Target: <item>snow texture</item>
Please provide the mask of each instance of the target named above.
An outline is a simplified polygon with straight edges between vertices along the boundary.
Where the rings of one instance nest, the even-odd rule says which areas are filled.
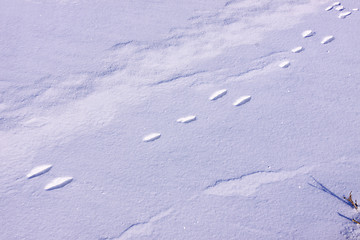
[[[360,55],[357,50],[360,44],[360,15],[353,9],[359,7],[358,0],[347,0],[340,3],[326,0],[188,0],[166,1],[126,0],[10,0],[2,0],[0,10],[0,214],[0,239],[52,240],[73,239],[82,240],[143,239],[195,239],[199,240],[236,239],[360,239],[359,227],[352,219],[360,220],[360,215],[344,197],[351,192],[354,200],[360,200],[359,161],[360,123],[359,119],[360,85]],[[344,10],[336,11],[342,5]]]

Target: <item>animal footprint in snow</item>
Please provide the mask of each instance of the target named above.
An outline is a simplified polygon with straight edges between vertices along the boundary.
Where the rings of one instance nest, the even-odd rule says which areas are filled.
[[[54,179],[43,188],[46,190],[52,190],[64,187],[65,186],[71,182],[72,182],[73,178],[71,177],[59,177]]]
[[[41,165],[34,168],[26,175],[28,179],[36,177],[45,173],[49,171],[52,167],[52,165],[48,164],[46,165]]]
[[[291,50],[293,53],[298,53],[303,51],[305,49],[301,46],[297,47],[296,47]]]
[[[251,100],[251,96],[242,96],[233,103],[234,106],[239,106],[244,104],[250,101]]]
[[[359,8],[354,8],[351,10],[355,11],[359,11]]]
[[[150,134],[144,137],[143,140],[145,142],[149,142],[154,141],[160,138],[161,136],[161,134],[159,133],[153,133],[151,134]]]
[[[333,9],[333,6],[328,6],[325,10],[325,11],[329,11]]]
[[[330,35],[325,37],[324,37],[322,41],[321,42],[322,44],[326,44],[331,42],[335,39],[334,36]]]
[[[331,5],[334,6],[338,6],[342,4],[339,2],[335,2]]]
[[[339,11],[343,11],[344,9],[344,7],[340,5],[340,6],[335,7],[335,10]]]
[[[188,123],[196,120],[196,116],[192,115],[190,116],[184,117],[177,119],[177,122],[182,123]]]
[[[315,32],[311,30],[307,30],[302,33],[303,38],[307,38],[312,36],[315,35]]]
[[[339,14],[338,18],[343,19],[350,15],[352,13],[349,11],[345,12],[343,12]]]
[[[287,60],[284,61],[279,64],[279,67],[284,68],[288,68],[290,66],[290,62]]]
[[[213,93],[209,98],[209,100],[211,100],[212,101],[222,97],[227,94],[227,89],[223,89],[219,90]]]

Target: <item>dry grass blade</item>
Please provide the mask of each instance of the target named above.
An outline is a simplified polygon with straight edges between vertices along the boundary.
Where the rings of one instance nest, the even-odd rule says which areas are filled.
[[[353,222],[360,225],[360,222],[354,219],[352,219]]]
[[[358,209],[358,205],[356,199],[355,202],[352,200],[352,191],[351,193],[350,191],[349,196],[348,198],[344,197],[344,199],[345,199],[351,203],[354,207],[356,209]]]

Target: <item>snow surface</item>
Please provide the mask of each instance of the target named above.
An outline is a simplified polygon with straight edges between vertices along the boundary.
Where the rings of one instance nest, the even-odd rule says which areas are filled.
[[[82,0],[1,0],[0,15],[0,160],[0,239],[182,239],[360,239],[360,226],[351,221],[360,218],[360,214],[343,197],[353,190],[353,199],[360,199],[359,163],[360,121],[360,55],[357,50],[360,44],[359,12],[347,10],[360,8],[357,0],[345,0],[340,3],[326,0],[259,0],[198,0],[161,1],[129,0],[86,1]],[[235,108],[232,103],[245,94],[251,102]],[[342,5],[346,9],[340,12],[325,8]],[[285,59],[290,63],[284,70],[278,66]],[[295,55],[294,46],[301,46],[304,51]]]

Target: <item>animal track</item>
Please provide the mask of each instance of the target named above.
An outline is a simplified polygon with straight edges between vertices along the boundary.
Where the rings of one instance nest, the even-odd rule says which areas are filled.
[[[315,35],[315,34],[316,33],[311,30],[307,30],[302,33],[303,38],[307,38],[312,36]]]
[[[188,123],[196,120],[196,116],[192,115],[189,116],[185,117],[184,117],[177,119],[177,122],[182,123]]]
[[[234,106],[239,106],[244,104],[250,101],[251,100],[251,96],[242,96],[233,103]]]
[[[294,53],[298,53],[303,51],[305,49],[301,46],[300,46],[293,48],[291,51]]]
[[[340,6],[335,7],[335,10],[339,11],[343,11],[344,9],[344,7],[340,5]]]
[[[344,19],[348,16],[352,14],[351,13],[350,11],[345,11],[347,12],[343,12],[339,14],[338,18],[343,19]]]
[[[321,44],[326,44],[331,42],[335,39],[334,36],[330,35],[325,37],[324,37],[322,41],[321,40]]]
[[[209,98],[209,100],[214,101],[212,100],[217,100],[217,99],[222,97],[227,94],[227,89],[223,89],[219,90],[213,93]]]
[[[143,138],[144,143],[145,142],[149,142],[154,141],[160,138],[161,136],[161,134],[159,133],[152,133],[148,135]]]
[[[71,177],[59,177],[54,179],[43,188],[46,190],[52,190],[64,187],[65,186],[71,182],[72,182],[73,178]]]
[[[286,61],[281,62],[278,66],[282,68],[288,68],[290,66],[290,62],[288,60],[284,60]]]
[[[331,5],[334,6],[338,6],[342,4],[339,2],[335,2]]]
[[[47,164],[45,165],[41,165],[34,168],[26,175],[28,179],[36,177],[45,173],[49,171],[52,167],[52,165],[51,164]]]
[[[300,174],[304,174],[308,173],[312,168],[303,167],[293,171],[266,172],[261,171],[245,175],[238,178],[227,179],[223,180],[218,180],[214,185],[207,187],[204,191],[205,194],[221,196],[249,196],[257,192],[257,191],[261,186],[269,184],[286,180]]]
[[[331,6],[328,6],[325,10],[325,11],[329,11],[333,9],[333,8],[332,4]]]

